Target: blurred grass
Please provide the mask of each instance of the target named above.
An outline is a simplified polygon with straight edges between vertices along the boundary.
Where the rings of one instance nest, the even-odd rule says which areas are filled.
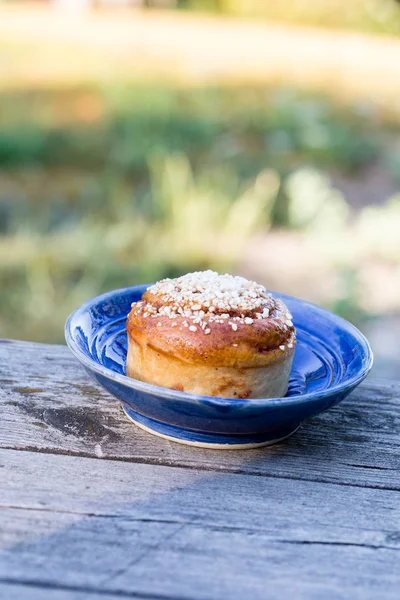
[[[400,35],[400,7],[396,0],[353,0],[349,2],[345,0],[288,0],[281,2],[274,0],[180,0],[179,4],[182,8],[203,11],[210,11],[230,14],[242,17],[255,17],[299,25],[358,31],[379,34]]]
[[[322,166],[337,166],[351,171],[367,164],[374,159],[382,146],[382,134],[391,133],[392,124],[386,125],[363,103],[341,109],[324,97],[308,97],[289,89],[209,87],[195,88],[132,84],[64,91],[44,90],[3,93],[0,97],[0,160],[3,167],[41,164],[45,168],[79,166],[86,169],[102,169],[106,166],[131,174],[141,173],[146,165],[149,154],[184,152],[194,160],[214,164],[216,159],[239,168],[244,175],[254,175],[267,160],[279,167],[285,164],[292,167],[300,157]]]
[[[47,341],[62,341],[62,325],[69,312],[87,298],[112,288],[158,279],[198,268],[234,269],[247,240],[257,231],[275,227],[323,231],[310,223],[332,222],[340,212],[339,229],[347,217],[347,201],[335,200],[324,183],[300,171],[311,164],[321,172],[358,176],[377,163],[394,178],[400,177],[395,147],[400,125],[386,121],[363,104],[340,108],[324,97],[311,97],[287,88],[182,87],[133,82],[129,83],[79,87],[67,90],[39,89],[0,94],[0,331],[2,336]],[[353,271],[342,265],[349,278],[349,294],[340,299],[337,309],[346,315],[358,315]],[[309,202],[307,214],[302,209]]]

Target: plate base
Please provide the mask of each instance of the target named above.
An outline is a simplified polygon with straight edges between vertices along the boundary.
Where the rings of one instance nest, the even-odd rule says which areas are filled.
[[[149,433],[167,440],[186,445],[202,448],[225,450],[235,450],[252,449],[274,445],[286,439],[296,432],[299,427],[299,425],[282,435],[274,436],[265,432],[264,440],[262,434],[255,434],[253,441],[251,435],[246,436],[236,435],[225,436],[221,434],[206,434],[169,425],[155,421],[137,413],[123,404],[121,404],[123,411],[130,421],[145,431]]]

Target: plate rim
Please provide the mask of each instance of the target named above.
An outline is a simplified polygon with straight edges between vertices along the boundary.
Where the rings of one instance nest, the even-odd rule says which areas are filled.
[[[353,389],[364,380],[371,370],[374,360],[373,351],[366,337],[357,327],[342,317],[328,310],[306,300],[278,292],[268,290],[272,295],[298,302],[311,307],[328,316],[344,326],[346,330],[350,329],[365,353],[366,364],[359,372],[348,379],[344,384],[340,383],[320,391],[286,397],[272,398],[250,398],[246,399],[226,398],[189,393],[158,386],[137,380],[116,372],[96,362],[85,354],[79,347],[72,333],[72,321],[79,313],[83,312],[99,302],[107,300],[114,296],[136,291],[144,292],[153,283],[146,283],[120,288],[103,293],[88,300],[75,309],[68,317],[65,324],[64,332],[67,345],[74,356],[88,369],[94,371],[105,378],[113,380],[134,390],[166,399],[191,403],[196,402],[205,402],[222,406],[237,406],[242,402],[249,406],[253,405],[258,408],[269,407],[298,405],[331,397],[332,395],[345,393]]]

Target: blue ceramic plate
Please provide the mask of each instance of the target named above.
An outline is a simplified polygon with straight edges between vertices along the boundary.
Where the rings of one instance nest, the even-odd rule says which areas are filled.
[[[252,448],[275,443],[291,435],[304,420],[330,408],[345,398],[367,375],[371,368],[373,359],[371,349],[365,337],[351,324],[339,317],[314,305],[286,295],[273,294],[285,302],[293,316],[298,341],[292,368],[287,397],[275,399],[229,399],[190,394],[148,384],[129,378],[125,374],[127,343],[125,324],[132,302],[139,300],[148,286],[143,285],[109,292],[88,301],[71,314],[66,323],[65,336],[69,347],[91,376],[110,393],[120,400],[127,416],[140,427],[154,434],[179,442],[198,446],[231,449]]]

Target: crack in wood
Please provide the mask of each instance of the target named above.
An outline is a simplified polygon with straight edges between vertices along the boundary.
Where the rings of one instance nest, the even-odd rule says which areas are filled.
[[[146,550],[128,564],[124,568],[120,569],[102,581],[102,585],[110,583],[119,577],[126,573],[135,566],[137,565],[152,552],[161,548],[166,542],[170,540],[175,536],[181,531],[182,531],[187,524],[185,523],[180,523],[175,529],[175,530],[166,535],[160,540],[155,543],[148,546]]]
[[[350,463],[343,463],[344,465],[357,468],[372,469],[384,471],[393,471],[397,472],[399,470],[392,468],[388,467],[384,467],[372,465],[366,465]]]
[[[0,445],[1,450],[7,450],[25,452],[34,452],[42,454],[68,456],[72,458],[81,458],[96,459],[104,461],[115,461],[136,464],[144,464],[174,468],[178,468],[206,472],[227,473],[237,475],[247,475],[255,477],[304,481],[347,487],[385,490],[390,491],[400,492],[400,484],[395,486],[364,482],[334,481],[330,479],[321,477],[320,478],[312,477],[305,478],[298,475],[267,473],[249,469],[215,467],[208,465],[181,463],[160,459],[153,459],[141,457],[126,457],[105,455],[100,458],[93,452],[66,450],[59,448],[41,448],[34,446],[26,446],[19,448],[14,446]]]
[[[107,596],[113,595],[111,596],[126,598],[137,598],[141,600],[193,600],[192,598],[185,596],[175,596],[155,594],[130,592],[119,590],[106,590],[99,588],[95,588],[88,586],[80,586],[53,584],[48,582],[31,579],[27,579],[23,581],[10,578],[0,578],[0,584],[4,584],[25,587],[32,587],[42,589],[47,589],[57,591],[66,591],[88,593]]]
[[[176,519],[165,519],[138,517],[132,517],[128,514],[116,513],[100,513],[80,511],[65,510],[41,507],[30,507],[14,505],[8,504],[10,505],[0,505],[0,509],[5,510],[14,510],[39,512],[80,516],[87,518],[109,519],[122,520],[125,522],[172,524],[181,524],[185,525],[190,524],[194,524],[197,522],[186,520],[184,521]]]
[[[309,540],[281,540],[277,539],[273,541],[276,543],[298,545],[311,545],[348,547],[354,547],[370,549],[375,550],[392,550],[397,552],[400,551],[400,548],[396,548],[392,546],[388,546],[380,544],[374,545],[376,544],[357,543],[349,542],[331,541]]]
[[[92,513],[80,511],[71,511],[38,507],[24,507],[9,505],[0,505],[0,509],[4,509],[61,514],[71,515],[97,519],[110,519],[125,523],[147,523],[164,525],[177,525],[176,529],[156,543],[148,547],[140,556],[135,558],[131,563],[105,580],[104,584],[127,571],[138,563],[153,550],[157,550],[167,541],[171,539],[186,527],[200,528],[208,531],[237,533],[242,532],[248,535],[268,536],[271,542],[281,544],[335,546],[367,548],[371,549],[400,550],[400,532],[394,531],[381,530],[381,534],[385,534],[385,541],[399,544],[398,548],[391,545],[340,541],[301,539],[283,539],[269,534],[269,532],[259,527],[255,528],[250,527],[226,525],[216,525],[194,519],[161,519],[156,516],[152,517],[132,517],[127,514]],[[373,529],[357,527],[357,531],[371,532],[376,531]]]

